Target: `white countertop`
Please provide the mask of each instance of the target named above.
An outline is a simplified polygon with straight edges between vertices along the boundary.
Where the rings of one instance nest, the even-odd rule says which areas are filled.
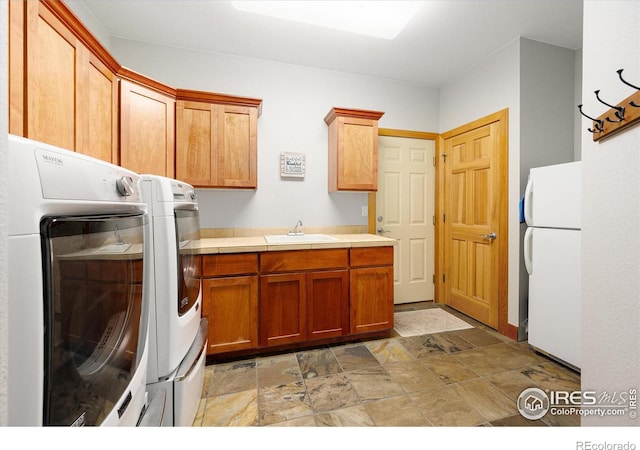
[[[327,234],[337,240],[330,242],[276,243],[269,244],[263,236],[232,237],[220,238],[205,238],[195,241],[183,248],[191,250],[198,254],[234,253],[314,249],[369,247],[393,246],[397,245],[397,240],[372,234]]]

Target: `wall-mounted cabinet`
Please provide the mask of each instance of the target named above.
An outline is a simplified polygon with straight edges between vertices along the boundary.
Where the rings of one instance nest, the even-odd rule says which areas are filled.
[[[198,187],[244,188],[255,189],[257,185],[257,119],[260,114],[262,100],[207,92],[178,89],[163,84],[121,66],[61,0],[9,0],[9,132],[78,152],[117,164],[139,173],[150,173],[183,180]],[[178,116],[176,124],[176,101],[179,101]]]
[[[80,26],[76,21],[69,27],[61,18],[75,19],[70,16],[64,16],[54,2],[10,1],[9,6],[10,28],[9,91],[9,133],[48,143],[114,163],[118,163],[118,141],[117,136],[118,114],[118,85],[115,72],[104,61],[106,56],[96,53],[71,30]]]
[[[329,191],[376,191],[378,174],[378,121],[384,113],[375,111],[347,109],[341,108],[332,108],[324,119],[329,129],[329,151]]]
[[[257,188],[257,121],[261,100],[222,96],[216,96],[215,101],[225,103],[215,103],[199,101],[178,100],[176,104],[176,177],[196,187],[231,188],[244,188],[253,189]]]
[[[127,80],[122,80],[120,92],[120,165],[137,173],[153,174],[171,178],[175,177],[174,165],[175,127],[175,101],[174,97]]]

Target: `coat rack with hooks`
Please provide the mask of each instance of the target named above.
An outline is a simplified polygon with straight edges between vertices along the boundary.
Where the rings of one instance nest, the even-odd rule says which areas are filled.
[[[583,104],[577,106],[581,114],[591,120],[593,124],[591,128],[586,128],[593,136],[593,141],[598,141],[615,133],[617,133],[640,121],[640,87],[632,84],[623,78],[623,68],[616,71],[622,83],[636,90],[637,91],[616,105],[609,104],[600,97],[600,90],[593,91],[597,100],[610,109],[596,118],[591,117],[582,110]]]

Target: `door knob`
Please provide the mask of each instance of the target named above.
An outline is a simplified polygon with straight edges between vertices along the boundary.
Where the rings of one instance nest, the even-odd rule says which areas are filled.
[[[389,233],[390,231],[388,230],[383,229],[385,228],[379,227],[378,227],[376,231],[380,234],[385,233]]]
[[[494,240],[498,237],[497,236],[495,232],[492,232],[488,234],[483,234],[479,235],[484,239],[489,240]]]

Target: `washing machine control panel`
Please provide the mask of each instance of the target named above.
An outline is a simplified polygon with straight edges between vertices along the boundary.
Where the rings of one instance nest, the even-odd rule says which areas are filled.
[[[86,200],[98,202],[141,202],[141,194],[138,187],[139,175],[121,167],[73,152],[49,146],[35,149],[34,154],[43,197],[47,199],[76,200]]]
[[[171,181],[171,187],[173,196],[173,200],[177,202],[182,202],[186,201],[196,203],[197,201],[197,195],[194,188],[187,184],[176,181]]]

